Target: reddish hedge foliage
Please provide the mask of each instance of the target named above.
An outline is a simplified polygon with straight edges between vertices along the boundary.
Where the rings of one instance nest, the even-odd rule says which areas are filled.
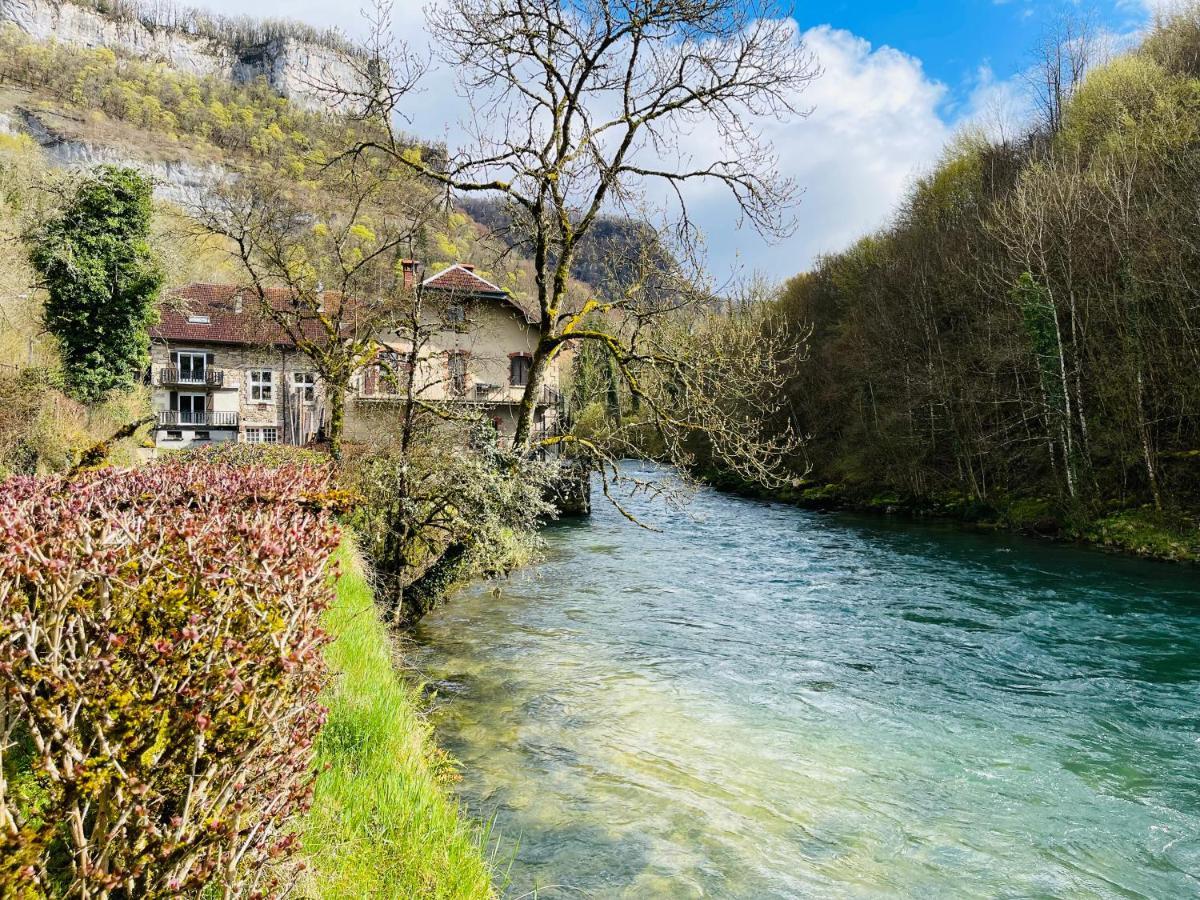
[[[292,850],[291,818],[309,803],[313,741],[325,715],[317,699],[325,677],[319,616],[331,598],[330,557],[340,538],[329,508],[330,472],[318,465],[288,464],[272,469],[190,457],[132,471],[100,470],[77,477],[16,478],[0,484],[0,755],[22,745],[32,754],[37,803],[16,803],[0,777],[0,896],[45,895],[155,897],[215,887],[221,897],[282,890],[281,866],[266,864]]]

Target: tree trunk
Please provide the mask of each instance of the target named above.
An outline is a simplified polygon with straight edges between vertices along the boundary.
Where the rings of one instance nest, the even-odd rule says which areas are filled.
[[[329,394],[330,418],[329,430],[330,454],[336,461],[341,459],[347,384],[332,385]]]
[[[1139,433],[1148,480],[1156,510],[1162,511],[1163,505],[1154,458],[1153,444],[1151,438],[1145,410],[1144,383],[1141,367],[1139,365],[1136,375],[1137,390],[1136,395]]]
[[[513,449],[517,452],[527,451],[531,445],[532,426],[550,357],[553,348],[547,336],[543,335],[540,339],[531,363],[529,378],[520,404],[513,443]]]

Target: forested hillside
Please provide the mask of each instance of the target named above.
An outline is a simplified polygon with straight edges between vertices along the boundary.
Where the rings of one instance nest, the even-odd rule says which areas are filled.
[[[970,134],[958,139],[932,173],[917,183],[891,225],[789,282],[781,302],[791,320],[812,325],[811,360],[790,386],[780,409],[811,436],[807,454],[822,495],[884,496],[888,503],[912,501],[996,511],[1019,525],[1066,530],[1164,556],[1195,555],[1195,525],[1185,514],[1200,507],[1200,11],[1195,9],[1157,25],[1138,49],[1091,69],[1057,108],[1019,139],[1001,142]]]

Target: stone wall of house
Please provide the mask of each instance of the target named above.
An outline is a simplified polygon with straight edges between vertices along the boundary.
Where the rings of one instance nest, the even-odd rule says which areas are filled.
[[[451,389],[448,356],[452,351],[466,354],[466,393],[460,397],[470,403],[480,416],[494,421],[502,435],[510,436],[515,433],[518,405],[524,395],[524,387],[510,385],[510,368],[513,355],[532,355],[537,343],[537,334],[519,312],[507,304],[488,299],[468,306],[462,329],[447,329],[434,335],[423,349],[416,376],[419,399],[437,402],[461,398]],[[382,374],[365,371],[355,377],[346,413],[346,440],[368,443],[382,435],[398,433],[402,409],[397,398],[387,398]],[[560,366],[555,360],[543,381],[547,388],[557,390],[560,386]],[[382,335],[383,342],[403,354],[409,347],[401,335]],[[550,410],[545,415],[552,422],[554,412]]]
[[[294,390],[294,373],[312,373],[311,363],[303,354],[274,348],[251,348],[195,342],[169,344],[157,341],[152,344],[152,406],[155,413],[170,411],[171,390],[187,393],[204,393],[208,399],[207,408],[215,412],[238,413],[237,429],[208,429],[213,440],[229,437],[244,439],[248,428],[274,427],[279,429],[280,441],[284,438],[285,416],[299,400]],[[207,352],[214,354],[209,368],[223,372],[223,384],[218,388],[190,390],[186,388],[178,389],[162,384],[161,370],[171,366],[171,352],[187,350]],[[250,373],[253,369],[272,372],[272,396],[269,401],[253,400]],[[321,385],[317,383],[314,403],[306,404],[306,420],[315,422],[321,418],[325,405]],[[182,426],[169,429],[184,432],[182,441],[185,446],[194,441],[194,429]],[[165,428],[158,428],[157,446],[178,446],[180,442],[164,441]]]

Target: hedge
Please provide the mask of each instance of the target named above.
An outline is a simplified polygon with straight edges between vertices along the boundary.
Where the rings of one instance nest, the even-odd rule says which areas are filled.
[[[189,893],[229,897],[283,893],[296,874],[294,821],[310,801],[314,739],[325,717],[317,698],[326,681],[320,616],[332,598],[330,557],[341,539],[331,511],[331,476],[327,468],[300,462],[269,468],[185,457],[136,470],[101,470],[74,477],[12,478],[0,486],[0,896],[158,897]]]

